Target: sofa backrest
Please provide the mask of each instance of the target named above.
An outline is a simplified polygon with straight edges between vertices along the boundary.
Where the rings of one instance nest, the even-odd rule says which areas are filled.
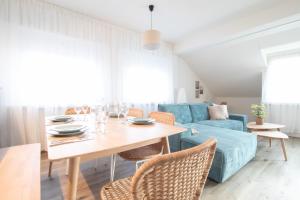
[[[193,104],[159,104],[158,106],[158,110],[164,112],[169,112],[174,114],[175,116],[176,122],[184,124],[188,123],[197,122],[210,119],[209,118],[208,105],[207,103],[197,103]]]
[[[191,104],[189,105],[190,107],[192,118],[192,122],[197,122],[205,120],[209,120],[209,116],[208,107],[209,105],[206,103],[194,103],[196,104]]]
[[[191,123],[193,120],[191,113],[189,104],[159,104],[158,106],[158,110],[164,112],[169,112],[174,114],[175,116],[176,122],[184,124],[189,123]]]

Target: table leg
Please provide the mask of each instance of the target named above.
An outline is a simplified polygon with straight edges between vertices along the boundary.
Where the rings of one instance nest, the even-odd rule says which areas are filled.
[[[271,147],[272,143],[272,139],[270,137],[269,139],[269,147]]]
[[[285,160],[286,162],[287,160],[287,155],[285,147],[284,139],[280,139],[283,152]]]
[[[68,175],[69,173],[69,159],[66,159],[66,166],[65,175]]]
[[[69,158],[69,174],[68,178],[69,182],[69,200],[76,200],[76,196],[77,190],[78,179],[80,167],[80,157]]]
[[[163,154],[169,154],[170,152],[169,142],[168,137],[163,137],[165,138],[162,138],[163,152]]]

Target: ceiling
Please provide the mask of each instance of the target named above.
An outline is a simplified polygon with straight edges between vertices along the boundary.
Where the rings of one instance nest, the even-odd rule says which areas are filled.
[[[257,97],[261,95],[261,75],[266,66],[261,55],[261,50],[265,48],[297,41],[300,41],[300,0],[147,0],[43,0],[96,18],[104,21],[140,32],[149,28],[149,12],[147,7],[149,3],[155,4],[154,19],[154,27],[162,32],[163,39],[174,44],[175,52],[184,59],[206,84],[209,88],[214,96],[239,97]]]
[[[281,1],[279,0],[208,0],[137,0],[56,0],[45,0],[48,2],[86,14],[108,22],[138,31],[143,31],[149,27],[149,14],[148,7],[149,3],[153,3],[155,6],[153,18],[154,20],[154,28],[158,29],[162,32],[163,38],[167,41],[175,43],[193,31],[204,27],[208,25],[243,15],[247,13],[252,13],[264,8],[272,3]]]

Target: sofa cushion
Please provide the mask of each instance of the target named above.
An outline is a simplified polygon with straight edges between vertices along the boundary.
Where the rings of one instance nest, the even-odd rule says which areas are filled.
[[[243,131],[244,130],[244,126],[242,121],[226,119],[227,120],[206,120],[197,122],[198,124],[211,126],[213,127],[217,127],[230,129],[239,131]]]
[[[208,108],[208,104],[204,103],[200,103],[196,104],[190,104],[190,108],[192,117],[193,118],[192,121],[194,122],[198,122],[204,120],[208,120],[209,118]]]
[[[209,106],[208,108],[210,117],[210,119],[215,120],[225,119],[229,118],[228,109],[227,110],[227,105],[220,105],[214,104],[213,106]]]
[[[223,109],[222,107],[218,106],[209,106],[208,108],[209,112],[210,120],[225,120],[226,118],[226,114]]]
[[[159,104],[158,106],[158,110],[164,112],[169,112],[174,114],[176,121],[177,122],[182,123],[180,124],[191,123],[192,121],[192,117],[189,105],[187,104]]]
[[[190,148],[200,144],[210,138],[215,138],[217,141],[217,148],[216,152],[211,169],[208,177],[218,182],[223,182],[229,178],[253,158],[254,158],[256,152],[257,142],[256,136],[250,133],[244,132],[221,128],[203,125],[197,124],[189,124],[185,126],[197,129],[199,132],[199,134],[191,136],[186,137],[181,139],[181,148],[184,149]]]

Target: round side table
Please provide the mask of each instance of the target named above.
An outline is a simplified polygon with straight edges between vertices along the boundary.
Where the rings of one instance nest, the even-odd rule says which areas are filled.
[[[284,139],[288,139],[288,136],[284,133],[280,132],[280,128],[281,129],[285,127],[285,125],[282,125],[270,123],[265,123],[262,125],[256,125],[256,123],[255,122],[251,122],[247,124],[247,126],[248,130],[254,134],[261,137],[268,138],[269,140],[269,145],[271,148],[272,140],[273,139],[278,139],[281,141],[281,145],[283,152],[285,160],[287,161],[287,155],[284,142]]]

